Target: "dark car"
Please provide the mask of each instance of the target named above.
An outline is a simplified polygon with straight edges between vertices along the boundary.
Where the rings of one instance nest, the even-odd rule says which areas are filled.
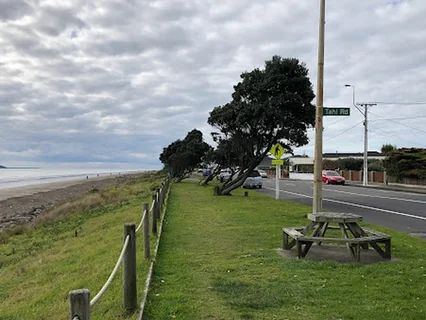
[[[340,184],[344,185],[345,183],[345,178],[340,175],[335,171],[323,171],[322,174],[322,182],[328,184]]]

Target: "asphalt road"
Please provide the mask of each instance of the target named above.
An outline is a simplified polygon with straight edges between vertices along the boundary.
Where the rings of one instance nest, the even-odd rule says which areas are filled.
[[[386,227],[410,234],[426,237],[426,194],[416,194],[407,192],[383,190],[378,190],[369,188],[335,185],[323,185],[323,208],[333,212],[347,212],[362,215],[364,221],[370,223]],[[296,181],[280,180],[280,200],[287,200],[307,205],[312,207],[313,181]],[[275,198],[275,179],[268,178],[263,181],[263,188],[259,191]]]

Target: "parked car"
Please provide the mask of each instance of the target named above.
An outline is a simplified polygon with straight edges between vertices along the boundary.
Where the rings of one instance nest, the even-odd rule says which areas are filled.
[[[211,170],[210,169],[206,169],[204,170],[203,171],[203,176],[209,176],[211,174]]]
[[[322,182],[328,184],[340,184],[344,185],[345,183],[345,178],[340,175],[335,171],[323,171],[322,174]]]
[[[219,182],[224,182],[229,180],[230,179],[232,174],[230,170],[228,169],[223,169],[217,177],[217,180],[221,181]]]
[[[203,169],[198,169],[197,173],[198,172],[199,173],[203,173]]]
[[[262,178],[267,178],[268,176],[266,171],[262,170],[258,170]]]
[[[246,179],[243,184],[243,188],[262,188],[262,178],[258,170],[253,170]]]

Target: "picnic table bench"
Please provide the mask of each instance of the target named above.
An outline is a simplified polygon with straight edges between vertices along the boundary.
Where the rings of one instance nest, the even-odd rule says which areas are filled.
[[[308,219],[312,221],[308,226],[288,228],[283,228],[283,249],[288,250],[295,246],[297,247],[298,257],[301,258],[305,257],[314,243],[320,246],[322,242],[342,243],[346,244],[350,254],[356,261],[360,262],[361,248],[368,249],[369,244],[379,255],[386,259],[391,259],[391,236],[385,234],[368,228],[361,228],[358,223],[362,220],[362,216],[349,213],[320,212],[322,213],[309,214]],[[341,231],[342,237],[326,237],[326,232],[330,229],[337,229]],[[378,245],[383,243],[383,248]],[[329,224],[338,224],[336,226]]]

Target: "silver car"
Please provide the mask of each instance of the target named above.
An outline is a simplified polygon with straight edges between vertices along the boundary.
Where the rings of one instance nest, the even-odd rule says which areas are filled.
[[[243,184],[243,188],[262,188],[262,178],[258,170],[253,170],[253,172],[249,174],[249,175],[246,179]]]

